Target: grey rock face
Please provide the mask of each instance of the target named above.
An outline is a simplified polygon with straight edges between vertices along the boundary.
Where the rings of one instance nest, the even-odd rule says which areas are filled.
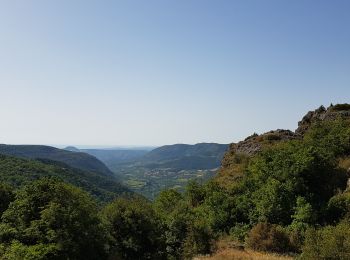
[[[301,135],[300,135],[289,130],[277,129],[278,130],[273,130],[268,132],[261,135],[259,135],[255,134],[238,143],[230,145],[230,149],[231,149],[236,153],[246,154],[250,156],[254,155],[261,151],[264,144],[273,143],[283,141],[299,139],[301,138]]]
[[[309,129],[311,125],[318,122],[319,121],[329,121],[337,119],[338,117],[345,118],[349,118],[350,120],[350,106],[346,104],[342,104],[344,105],[338,105],[334,106],[332,105],[326,109],[324,106],[319,107],[319,108],[314,111],[310,111],[304,116],[302,120],[298,122],[298,127],[295,132],[302,135]]]

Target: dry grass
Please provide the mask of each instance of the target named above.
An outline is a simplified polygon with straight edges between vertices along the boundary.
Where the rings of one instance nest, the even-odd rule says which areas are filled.
[[[281,255],[259,252],[247,249],[243,249],[243,247],[234,243],[228,239],[223,239],[218,241],[216,246],[217,250],[213,255],[209,256],[197,256],[192,260],[259,260],[290,260],[294,259],[293,257]]]
[[[350,170],[350,157],[343,157],[345,158],[341,158],[339,162],[339,166],[344,169],[346,170]]]
[[[226,249],[218,252],[211,256],[205,256],[195,257],[194,260],[259,260],[257,259],[266,260],[289,260],[293,259],[292,257],[279,255],[263,253],[249,250],[244,250],[234,249],[230,248],[232,249]]]

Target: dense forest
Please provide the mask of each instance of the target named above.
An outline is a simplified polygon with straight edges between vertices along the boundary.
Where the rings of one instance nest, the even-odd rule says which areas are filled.
[[[97,200],[90,190],[76,187],[76,183],[67,181],[58,174],[35,179],[16,186],[17,173],[23,168],[7,162],[11,157],[3,157],[0,164],[7,164],[0,169],[0,176],[13,175],[13,179],[3,177],[0,189],[0,254],[3,259],[188,259],[201,254],[209,254],[215,251],[215,242],[226,236],[239,247],[291,255],[304,259],[350,259],[350,193],[347,189],[350,163],[350,105],[343,104],[319,109],[304,117],[296,132],[284,131],[274,131],[261,135],[255,134],[238,144],[231,145],[223,160],[222,167],[215,178],[204,184],[190,182],[183,194],[173,189],[165,190],[152,202],[136,195],[121,196],[117,199]],[[38,169],[45,163],[36,162]],[[16,159],[21,164],[23,159]]]
[[[86,171],[71,167],[63,163],[46,159],[24,159],[0,154],[0,181],[10,185],[14,188],[19,188],[35,180],[37,180],[43,177],[50,177],[58,179],[78,187],[88,192],[98,201],[103,202],[107,202],[121,195],[132,194],[129,190],[118,182],[113,176],[106,176],[105,174],[101,173]]]

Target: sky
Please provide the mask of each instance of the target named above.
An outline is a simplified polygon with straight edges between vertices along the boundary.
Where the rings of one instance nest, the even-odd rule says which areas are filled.
[[[236,142],[255,132],[260,133],[279,128],[295,130],[298,122],[307,111],[315,109],[321,105],[350,102],[350,1],[298,0],[293,1],[275,0],[175,0],[122,0],[105,1],[37,0],[0,0],[0,143],[15,144],[96,145],[108,146],[121,145],[160,145],[178,143],[216,142],[223,143]]]

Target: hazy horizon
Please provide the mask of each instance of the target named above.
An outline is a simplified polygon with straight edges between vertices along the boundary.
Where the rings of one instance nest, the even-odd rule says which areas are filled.
[[[349,1],[275,1],[155,1],[44,1],[5,1],[0,4],[0,88],[2,95],[0,106],[0,143],[13,144],[42,144],[100,146],[158,146],[167,144],[212,142],[226,144],[239,141],[255,132],[262,133],[279,128],[296,130],[298,121],[309,111],[323,105],[349,102],[350,90],[350,30]]]

